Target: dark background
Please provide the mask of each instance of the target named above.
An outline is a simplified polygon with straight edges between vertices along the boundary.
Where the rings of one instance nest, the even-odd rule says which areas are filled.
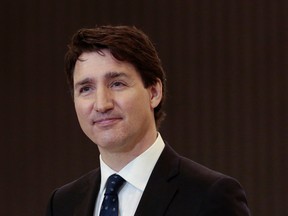
[[[287,112],[288,74],[288,41],[288,1],[284,0],[177,0],[113,0],[39,0],[23,1],[17,0],[1,2],[1,63],[0,68],[1,132],[0,139],[1,145],[0,216],[43,216],[51,191],[98,166],[98,152],[96,146],[83,135],[76,118],[63,71],[63,57],[66,50],[66,45],[75,31],[80,28],[104,24],[122,24],[135,25],[145,31],[155,43],[167,72],[168,80],[168,99],[166,105],[167,117],[161,129],[162,136],[180,153],[202,164],[237,178],[246,190],[250,208],[255,216],[288,216],[288,191],[287,187],[288,177],[287,157],[288,153],[288,116]]]

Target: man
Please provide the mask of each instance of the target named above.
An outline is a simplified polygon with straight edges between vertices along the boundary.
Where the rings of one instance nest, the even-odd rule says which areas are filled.
[[[47,216],[87,216],[110,215],[133,216],[131,215],[154,216],[169,215],[178,216],[186,215],[193,216],[246,216],[250,214],[243,189],[236,180],[202,166],[188,159],[179,156],[169,145],[165,144],[160,134],[157,130],[164,115],[162,108],[165,95],[165,74],[156,50],[147,36],[141,31],[134,27],[122,26],[103,26],[92,29],[81,29],[73,37],[66,55],[66,71],[74,99],[75,107],[80,126],[84,132],[98,147],[100,154],[100,168],[94,170],[82,177],[54,191],[48,206]]]

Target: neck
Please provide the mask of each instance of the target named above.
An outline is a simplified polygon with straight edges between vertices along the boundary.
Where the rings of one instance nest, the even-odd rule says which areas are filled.
[[[112,169],[117,172],[118,172],[123,168],[130,162],[144,152],[151,146],[152,146],[155,141],[157,137],[157,132],[156,130],[148,136],[144,137],[140,141],[135,143],[131,143],[128,147],[126,145],[126,148],[115,151],[111,151],[99,148],[102,160]]]

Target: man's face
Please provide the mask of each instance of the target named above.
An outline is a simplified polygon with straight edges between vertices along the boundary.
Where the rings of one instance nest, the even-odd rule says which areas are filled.
[[[155,141],[155,130],[156,132],[153,110],[160,103],[162,96],[162,87],[161,82],[151,87],[145,88],[140,76],[132,65],[128,63],[117,61],[107,50],[103,50],[103,56],[95,52],[83,53],[79,58],[75,65],[74,76],[74,95],[75,107],[79,122],[81,127],[84,132],[92,141],[98,145],[100,151],[117,152],[121,152],[130,151],[136,148],[145,148],[145,143]]]

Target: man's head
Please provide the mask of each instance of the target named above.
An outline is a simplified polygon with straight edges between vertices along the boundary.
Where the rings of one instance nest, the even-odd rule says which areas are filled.
[[[74,35],[70,44],[69,44],[65,59],[65,68],[68,78],[68,82],[71,90],[73,91],[74,86],[73,75],[76,62],[81,54],[87,52],[99,52],[108,49],[113,57],[118,60],[132,64],[140,75],[144,85],[147,88],[155,84],[160,80],[162,84],[162,92],[163,98],[159,105],[154,110],[154,115],[157,126],[159,126],[161,121],[164,117],[164,113],[162,109],[165,96],[166,77],[156,50],[149,38],[141,31],[134,27],[124,26],[102,26],[90,29],[81,29]]]

